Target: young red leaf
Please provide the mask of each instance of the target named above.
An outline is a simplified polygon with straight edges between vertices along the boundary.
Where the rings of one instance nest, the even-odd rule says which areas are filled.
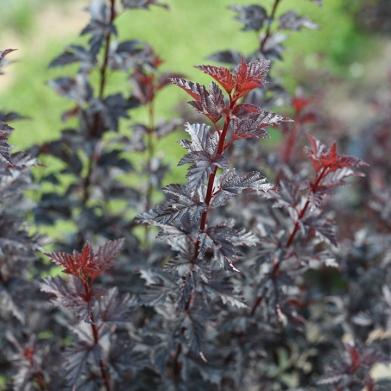
[[[172,78],[171,82],[181,88],[188,93],[191,97],[197,101],[200,101],[200,97],[202,93],[206,90],[206,88],[198,83],[196,83],[180,78]]]
[[[83,281],[87,281],[88,279],[93,280],[102,274],[111,267],[114,258],[118,255],[123,244],[123,240],[109,241],[99,248],[95,253],[89,243],[86,243],[80,253],[75,251],[71,254],[63,252],[56,252],[45,254],[58,265],[63,267],[65,273],[73,275]]]
[[[269,69],[270,63],[269,61],[260,59],[247,63],[242,60],[235,73],[235,85],[234,98],[238,99],[254,89],[262,86]]]
[[[324,169],[327,169],[329,173],[336,171],[343,168],[356,168],[361,167],[366,165],[366,163],[359,159],[353,157],[342,155],[337,155],[337,147],[335,142],[329,149],[313,136],[307,135],[310,144],[310,148],[305,149],[308,157],[309,157],[316,172],[318,172]]]
[[[219,66],[205,65],[200,65],[195,67],[199,69],[210,76],[220,84],[224,88],[227,93],[231,93],[231,92],[235,86],[235,82],[234,77],[230,70],[227,68]]]

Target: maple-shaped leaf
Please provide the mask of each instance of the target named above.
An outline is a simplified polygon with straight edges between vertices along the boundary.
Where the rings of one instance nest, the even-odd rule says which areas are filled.
[[[179,162],[178,165],[189,164],[191,165],[187,174],[189,186],[193,189],[196,189],[207,181],[208,176],[212,171],[215,166],[221,167],[225,166],[223,158],[215,159],[218,142],[218,135],[210,127],[204,124],[191,124],[187,123],[185,129],[190,136],[192,141],[186,140],[182,140],[181,144],[189,153],[184,156]]]
[[[79,45],[71,45],[65,49],[65,51],[52,60],[49,65],[50,68],[54,67],[63,66],[75,63],[80,63],[82,70],[88,70],[94,66],[96,59],[92,55],[90,51],[84,47]]]
[[[276,127],[288,122],[292,122],[293,121],[283,116],[278,114],[260,110],[256,111],[245,116],[235,117],[232,119],[233,137],[235,139],[260,138],[267,136],[267,127]],[[250,104],[245,106],[251,106]]]
[[[156,222],[160,224],[170,224],[176,226],[180,226],[182,225],[181,221],[188,218],[196,222],[199,220],[201,214],[205,207],[204,203],[199,198],[197,193],[187,185],[172,184],[164,188],[163,191],[167,197],[167,201],[148,212],[141,215],[140,219],[147,223],[151,223]]]
[[[259,171],[254,171],[243,174],[238,174],[235,169],[230,169],[221,175],[218,188],[215,192],[213,200],[213,206],[219,206],[224,205],[228,200],[244,192],[268,192],[272,187],[267,181],[267,179]]]
[[[94,256],[94,262],[97,266],[101,273],[111,268],[113,263],[115,259],[120,253],[124,243],[124,239],[117,239],[119,240],[107,241],[95,251]]]
[[[263,59],[259,59],[247,63],[242,60],[238,67],[236,69],[234,74],[235,76],[235,90],[233,95],[235,100],[236,100],[245,95],[252,90],[256,88],[262,87],[265,79],[269,70],[270,64],[268,60]]]
[[[313,29],[317,29],[318,25],[309,19],[305,17],[299,15],[295,12],[293,11],[289,11],[280,16],[280,28],[282,29],[299,31],[303,28]]]
[[[224,305],[228,305],[232,307],[239,308],[244,308],[248,306],[244,302],[242,297],[233,283],[225,274],[220,271],[213,271],[208,278],[208,282],[202,285],[202,286],[205,291],[206,295],[213,299],[218,298],[221,300]]]
[[[56,79],[48,81],[49,86],[53,88],[60,96],[63,96],[76,102],[80,105],[83,105],[91,99],[93,95],[93,91],[91,86],[85,78],[81,75],[77,75],[76,77],[60,77]]]
[[[14,165],[11,161],[10,150],[10,145],[8,144],[8,140],[13,129],[13,128],[9,126],[5,123],[4,122],[0,122],[0,162],[2,163],[6,163],[9,165]]]
[[[236,101],[247,94],[254,89],[262,86],[268,72],[270,64],[268,60],[262,59],[251,61],[247,63],[242,59],[240,63],[232,74],[227,68],[214,66],[202,65],[198,66],[197,68],[214,78],[228,93],[232,101]],[[174,78],[172,82],[184,90],[195,99],[197,109],[205,114],[214,117],[212,103],[219,106],[219,111],[224,109],[219,90],[212,83],[212,88],[209,92],[203,85],[179,78]],[[215,123],[217,119],[209,117]],[[208,100],[212,101],[209,104]]]
[[[81,377],[85,372],[89,361],[91,356],[95,353],[93,347],[94,345],[92,341],[90,343],[83,341],[79,341],[77,345],[67,348],[64,355],[64,362],[65,376],[67,380],[72,387],[73,391],[77,389],[76,387]]]
[[[367,164],[361,160],[350,156],[342,155],[337,155],[337,146],[334,142],[330,148],[328,148],[317,139],[311,135],[308,135],[308,139],[310,144],[310,148],[306,148],[307,155],[311,161],[314,168],[316,172],[320,171],[325,170],[329,173],[345,168],[352,168],[350,169],[366,166]]]
[[[211,87],[209,90],[204,86],[184,79],[178,78],[172,79],[172,83],[178,86],[187,92],[194,100],[189,103],[194,107],[201,113],[205,115],[213,122],[217,122],[222,116],[225,106],[224,97],[222,92],[216,83],[212,83]]]
[[[118,289],[115,287],[110,289],[96,301],[93,311],[95,315],[95,319],[99,319],[104,322],[121,322],[125,321],[129,312],[129,307],[136,305],[136,299],[132,298],[128,295],[122,296],[124,297],[119,297]]]
[[[85,291],[81,282],[78,278],[72,277],[66,280],[57,277],[55,278],[51,278],[45,279],[41,285],[41,290],[46,293],[50,294],[53,298],[52,302],[57,305],[72,310],[79,320],[87,319],[88,315],[85,300]]]
[[[206,87],[198,83],[193,82],[182,78],[178,78],[176,77],[170,80],[175,85],[181,88],[191,96],[194,100],[199,101],[201,96],[201,94],[205,94]]]
[[[222,116],[225,108],[225,104],[224,97],[223,93],[216,83],[212,82],[210,89],[203,89],[199,99],[195,101],[189,102],[193,107],[206,116],[215,124]]]
[[[90,244],[86,243],[80,253],[76,251],[72,253],[56,252],[45,254],[58,265],[62,267],[64,272],[72,275],[78,278],[82,281],[93,280],[95,279],[106,271],[112,266],[112,262],[119,253],[123,245],[123,239],[113,241],[108,241],[95,252]]]
[[[185,328],[184,336],[191,351],[201,356],[204,361],[207,361],[203,353],[203,347],[205,342],[206,324],[204,317],[197,314],[197,315],[192,314],[186,317],[183,323],[183,327]]]
[[[225,67],[209,65],[200,65],[196,67],[205,73],[210,76],[220,84],[228,94],[232,91],[235,86],[235,82],[234,77],[230,70]]]
[[[238,269],[234,266],[234,262],[243,254],[239,247],[248,247],[253,246],[258,243],[257,237],[252,233],[237,229],[229,225],[220,225],[209,227],[203,235],[201,235],[201,253],[203,253],[209,248],[213,251],[215,259],[220,267],[228,266],[228,268],[238,272]]]
[[[243,25],[242,31],[258,31],[262,28],[268,17],[267,12],[265,8],[257,4],[253,4],[249,5],[234,5],[229,8],[236,13],[235,18],[237,20]]]
[[[308,217],[304,219],[303,224],[308,227],[314,230],[323,238],[327,239],[330,243],[336,247],[338,246],[338,244],[336,236],[336,232],[335,221],[328,218],[324,217],[320,214],[316,212],[312,212],[314,213]]]

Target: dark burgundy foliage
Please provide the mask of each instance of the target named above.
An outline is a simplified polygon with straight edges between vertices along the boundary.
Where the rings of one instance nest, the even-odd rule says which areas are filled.
[[[90,21],[80,34],[88,39],[86,45],[71,45],[50,63],[50,68],[78,64],[79,70],[75,76],[58,77],[48,83],[59,94],[72,101],[73,106],[61,116],[64,121],[73,120],[74,127],[68,127],[62,131],[59,138],[45,143],[34,148],[49,167],[53,165],[50,156],[61,163],[53,166],[61,168],[49,169],[41,181],[49,191],[42,192],[40,201],[35,210],[35,220],[37,224],[54,225],[60,220],[73,222],[75,228],[58,239],[58,245],[68,250],[81,246],[84,241],[102,237],[112,239],[121,236],[123,232],[131,232],[136,225],[132,220],[131,215],[143,208],[148,209],[152,206],[153,193],[161,188],[161,183],[167,168],[161,159],[156,156],[155,149],[156,140],[173,131],[180,124],[179,120],[157,122],[154,114],[156,95],[168,85],[168,80],[175,74],[159,73],[158,69],[162,62],[149,45],[138,40],[119,40],[115,23],[120,14],[128,9],[143,9],[162,4],[155,1],[123,1],[121,5],[119,0],[97,0],[89,6]],[[130,118],[130,111],[142,107],[148,110],[149,122],[145,124],[133,123],[131,133],[119,132],[120,125]],[[130,81],[130,93],[108,92],[110,85],[110,75],[115,72],[124,74],[124,82]],[[141,152],[145,157],[145,163],[139,172],[129,157],[129,153]],[[131,252],[139,246],[137,237],[131,234],[126,237],[125,250]],[[124,179],[124,175],[145,177],[145,181],[138,181],[140,187],[131,187]],[[62,191],[51,190],[61,184]]]
[[[71,276],[66,279],[59,277],[46,279],[41,288],[45,292],[53,296],[54,303],[72,314],[71,329],[77,337],[77,342],[66,349],[63,365],[68,382],[74,389],[78,386],[83,387],[96,387],[95,383],[99,381],[107,391],[113,389],[116,379],[111,375],[112,371],[109,367],[108,358],[114,342],[120,348],[128,343],[127,339],[122,340],[119,336],[115,335],[116,329],[115,324],[125,321],[128,312],[134,301],[127,296],[120,298],[116,287],[106,290],[96,288],[94,283],[96,278],[110,269],[115,257],[119,254],[124,240],[108,241],[95,252],[89,243],[85,244],[81,253],[75,252],[68,254],[63,252],[47,254],[50,259],[62,267],[63,271]]]
[[[45,386],[46,382],[39,355],[36,351],[37,344],[34,340],[34,334],[47,328],[50,319],[45,308],[45,303],[40,296],[37,280],[44,267],[38,263],[37,251],[40,247],[40,238],[31,235],[26,219],[31,207],[29,202],[24,195],[24,191],[31,186],[31,169],[35,164],[35,160],[23,152],[13,153],[7,139],[13,130],[6,122],[24,118],[17,113],[0,111],[0,191],[1,195],[0,226],[0,342],[1,349],[0,358],[0,373],[14,378],[9,380],[15,390],[33,390],[32,384]],[[0,52],[0,74],[3,74],[3,69],[14,50],[8,49]]]
[[[50,67],[74,66],[77,75],[63,76],[49,82],[49,86],[73,103],[61,118],[70,124],[57,138],[30,148],[40,163],[24,152],[13,153],[8,141],[13,130],[7,123],[25,118],[13,111],[0,111],[0,323],[0,370],[9,390],[203,391],[278,390],[390,390],[390,381],[376,377],[376,365],[389,363],[391,312],[391,225],[390,152],[391,148],[391,94],[372,101],[377,118],[349,137],[325,126],[316,91],[287,92],[278,79],[273,64],[283,59],[286,32],[317,28],[315,23],[293,10],[282,9],[283,0],[230,6],[243,31],[256,38],[253,52],[247,55],[231,49],[211,55],[211,59],[228,66],[202,65],[195,67],[213,80],[206,86],[186,79],[182,74],[161,71],[163,61],[149,45],[136,39],[119,40],[116,22],[120,14],[138,17],[149,8],[168,9],[167,3],[154,0],[95,0],[88,9],[90,19],[78,44],[69,46],[51,62]],[[171,84],[181,88],[198,116],[194,124],[177,118],[161,121],[156,117],[159,93]],[[184,131],[180,145],[185,153],[177,164],[188,169],[183,182],[162,186],[168,168],[159,140],[179,128]],[[114,92],[109,81],[111,73],[122,75],[125,88]],[[43,240],[25,221],[50,228],[50,237]],[[11,57],[13,50],[0,51],[0,75]],[[134,121],[130,116],[134,109],[144,112],[145,121]],[[58,229],[65,221],[70,227],[65,233]],[[35,182],[34,202],[28,198]],[[41,248],[50,241],[50,251]],[[308,1],[321,6],[321,0]]]

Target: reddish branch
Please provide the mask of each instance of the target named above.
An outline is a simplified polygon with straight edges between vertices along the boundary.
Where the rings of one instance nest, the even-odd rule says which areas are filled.
[[[304,206],[299,213],[298,218],[291,233],[285,246],[285,248],[286,248],[290,247],[293,242],[298,231],[299,230],[300,222],[303,219],[310,204],[310,199],[308,198]],[[311,189],[312,193],[316,193],[320,185],[322,180],[325,176],[327,174],[328,168],[329,167],[324,167],[320,172],[317,177],[314,183],[314,184],[311,185]]]
[[[310,198],[308,197],[303,207],[298,214],[298,217],[290,234],[284,247],[286,249],[290,247],[293,243],[296,236],[299,230],[301,220],[305,217],[307,211],[310,205]],[[318,191],[322,181],[329,171],[329,167],[326,166],[318,173],[315,179],[314,183],[311,184],[311,193],[314,194]],[[251,309],[250,314],[252,316],[254,315],[257,309],[261,303],[263,298],[260,294],[256,299]],[[277,276],[280,268],[281,262],[276,262],[271,273],[271,276],[274,281]]]
[[[200,243],[199,235],[205,231],[207,224],[208,214],[211,202],[213,198],[213,193],[215,181],[217,170],[217,166],[215,166],[212,172],[209,176],[206,194],[205,199],[206,208],[201,215],[200,223],[199,232],[198,238],[195,244],[195,250],[194,255],[192,262],[194,265],[199,255],[199,251]],[[214,159],[216,161],[221,158],[225,150],[226,145],[225,142],[231,120],[231,114],[236,102],[232,100],[230,95],[230,102],[228,111],[226,115],[222,131],[219,135],[219,141],[217,150]]]
[[[85,299],[87,304],[88,312],[88,316],[90,324],[92,337],[93,337],[93,342],[95,346],[99,344],[100,337],[99,332],[94,316],[92,309],[91,303],[93,295],[92,289],[92,285],[90,281],[85,281],[87,282],[83,282],[83,285],[85,293]],[[102,383],[104,384],[106,391],[112,391],[110,377],[107,366],[101,358],[99,360],[99,365]]]
[[[206,207],[201,216],[198,237],[195,243],[194,255],[191,261],[194,266],[199,256],[200,246],[200,234],[206,231],[208,216],[210,206],[213,199],[215,180],[217,172],[217,166],[215,166],[211,174],[209,175],[205,200]],[[222,131],[219,134],[219,140],[217,150],[213,159],[218,160],[222,156],[227,146],[225,142],[231,120],[231,115],[237,100],[233,100],[231,94],[229,94],[229,107],[226,114]],[[182,346],[179,342],[174,357],[174,377],[179,379],[181,368],[179,358],[182,351]],[[184,311],[188,314],[195,295],[192,292],[185,306]],[[182,328],[181,333],[182,335],[186,329]],[[215,127],[217,127],[215,122]]]

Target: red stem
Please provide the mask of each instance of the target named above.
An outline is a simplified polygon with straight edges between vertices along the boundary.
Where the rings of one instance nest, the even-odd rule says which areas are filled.
[[[98,345],[100,337],[98,327],[97,327],[93,312],[91,307],[92,289],[91,285],[89,283],[83,282],[85,293],[85,299],[87,303],[88,316],[90,321],[91,332],[92,334],[94,345]],[[107,391],[111,391],[111,387],[110,376],[107,370],[107,366],[106,365],[100,357],[99,364],[102,382],[106,390]]]
[[[300,222],[304,217],[310,204],[310,200],[307,199],[306,203],[299,213],[298,218],[290,235],[284,248],[289,248],[292,244],[297,234],[299,227]],[[311,192],[316,193],[320,185],[322,180],[327,173],[329,167],[324,167],[320,173],[316,178],[315,182],[311,186]],[[261,303],[263,298],[262,296],[258,296],[255,301],[251,309],[250,314],[252,316],[254,315],[257,309]],[[280,262],[277,262],[274,266],[271,275],[272,278],[275,279],[279,271],[280,267]]]
[[[291,233],[285,246],[286,248],[290,247],[293,242],[298,231],[300,222],[304,217],[307,210],[310,204],[310,200],[308,198],[302,210],[299,213],[298,218]],[[311,186],[311,189],[312,193],[316,193],[320,184],[322,180],[326,174],[328,168],[324,167],[316,179],[315,183]]]
[[[210,205],[213,198],[213,192],[214,186],[217,170],[217,166],[215,166],[211,174],[209,175],[207,189],[205,199],[206,209],[202,212],[200,221],[199,234],[203,233],[206,229],[209,210]],[[228,131],[231,119],[231,113],[234,107],[236,102],[230,98],[230,103],[228,112],[227,112],[222,132],[220,133],[218,147],[215,155],[213,160],[218,160],[222,155],[225,149],[225,141]],[[198,257],[199,253],[200,239],[198,238],[195,244],[195,250],[192,262],[194,264]]]
[[[209,175],[205,200],[206,208],[201,215],[198,237],[195,243],[194,254],[191,261],[192,265],[195,265],[199,255],[200,240],[199,235],[206,230],[208,215],[210,205],[213,198],[213,191],[217,170],[217,166],[215,166],[211,174]],[[222,131],[219,134],[219,143],[214,157],[215,161],[221,157],[226,147],[225,141],[228,131],[231,119],[231,114],[237,102],[230,97],[229,96],[230,101],[229,108],[226,115]],[[181,368],[179,364],[179,357],[182,351],[182,346],[179,341],[174,359],[174,374],[176,378],[179,378]],[[193,292],[191,294],[185,306],[184,311],[188,313],[194,298]],[[186,330],[183,328],[181,334]]]

